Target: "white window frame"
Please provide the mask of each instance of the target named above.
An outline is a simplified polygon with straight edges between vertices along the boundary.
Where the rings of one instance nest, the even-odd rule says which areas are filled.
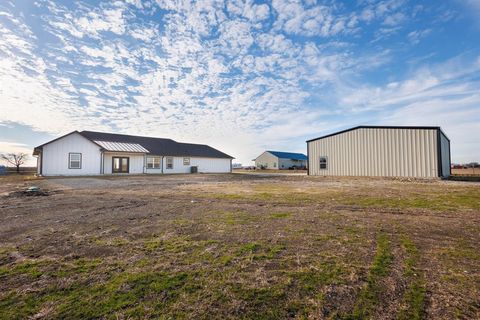
[[[319,169],[322,170],[328,170],[328,157],[326,156],[320,156],[319,159]],[[326,167],[322,168],[322,162],[324,162],[324,166]],[[323,160],[325,161],[322,161]]]
[[[190,157],[184,157],[183,160],[183,165],[186,166],[190,166]]]
[[[174,161],[173,157],[166,157],[166,169],[173,169],[174,167]]]
[[[73,153],[69,153],[68,162],[68,168],[71,169],[81,169],[82,167],[82,153],[78,153],[72,152]],[[72,160],[72,156],[79,156],[78,160]],[[78,167],[74,166],[72,166],[72,162],[78,162]]]
[[[153,156],[148,156],[146,160],[146,168],[149,169],[160,169],[161,167],[161,157]]]

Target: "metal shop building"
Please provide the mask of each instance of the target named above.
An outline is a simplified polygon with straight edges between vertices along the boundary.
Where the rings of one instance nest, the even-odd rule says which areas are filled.
[[[388,126],[359,126],[313,139],[307,141],[308,175],[335,176],[370,176],[389,177],[444,178],[450,176],[451,159],[450,154],[450,140],[440,127]]]

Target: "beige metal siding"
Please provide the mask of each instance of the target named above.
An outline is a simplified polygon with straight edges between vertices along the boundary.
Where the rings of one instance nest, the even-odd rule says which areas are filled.
[[[388,128],[360,128],[310,142],[308,144],[310,175],[344,176],[380,176],[403,177],[438,177],[437,148],[437,130],[432,129]],[[327,157],[327,170],[319,170],[319,160],[322,155]]]
[[[445,177],[449,177],[450,175],[450,165],[451,167],[450,158],[450,143],[443,133],[440,134],[441,140],[441,150],[442,170],[442,176]]]
[[[267,170],[268,169],[278,169],[279,161],[279,159],[275,156],[268,152],[264,152],[259,156],[255,159],[255,166],[258,168],[262,167],[260,166],[265,166]]]
[[[278,169],[287,169],[294,166],[299,167],[304,167],[307,165],[307,161],[305,160],[299,160],[283,159],[279,158],[278,160],[279,162]]]

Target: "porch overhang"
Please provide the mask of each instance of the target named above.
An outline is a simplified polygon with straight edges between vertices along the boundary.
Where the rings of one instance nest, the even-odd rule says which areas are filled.
[[[139,153],[143,154],[145,153],[149,153],[149,150],[148,150],[141,145],[136,143],[113,142],[111,141],[94,141],[94,142],[102,147],[104,152],[113,152],[134,153]]]

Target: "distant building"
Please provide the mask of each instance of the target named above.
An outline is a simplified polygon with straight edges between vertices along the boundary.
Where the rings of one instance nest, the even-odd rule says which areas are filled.
[[[338,176],[372,176],[395,177],[417,177],[421,178],[444,177],[450,176],[450,141],[440,127],[415,127],[360,126],[324,136],[307,141],[307,152],[309,161],[308,170],[309,175]]]
[[[289,169],[294,168],[301,169],[305,169],[307,165],[307,156],[303,154],[299,153],[284,152],[274,151],[264,151],[261,155],[254,159],[256,168],[263,169]]]

